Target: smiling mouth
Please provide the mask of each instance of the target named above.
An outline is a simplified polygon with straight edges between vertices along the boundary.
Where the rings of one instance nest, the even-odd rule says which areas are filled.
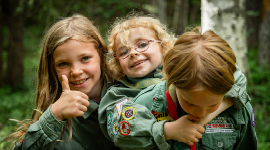
[[[88,79],[90,78],[87,78],[85,79],[73,82],[70,83],[77,85],[78,85],[84,82]]]
[[[134,67],[146,61],[147,60],[143,60],[141,61],[140,61],[132,65],[131,67]]]

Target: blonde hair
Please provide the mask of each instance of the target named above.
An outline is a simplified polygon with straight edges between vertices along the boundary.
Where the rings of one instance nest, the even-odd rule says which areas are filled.
[[[108,35],[108,51],[111,53],[111,57],[115,52],[115,46],[116,36],[121,33],[120,40],[123,44],[127,45],[128,40],[129,42],[130,29],[135,28],[143,27],[144,28],[151,29],[154,33],[157,38],[161,41],[161,52],[165,54],[173,45],[174,41],[175,41],[172,34],[170,34],[166,26],[152,16],[146,16],[148,15],[143,16],[142,14],[134,12],[129,13],[126,17],[116,19],[116,20],[113,25],[112,25]],[[125,75],[121,67],[118,59],[113,57],[110,61],[110,66],[113,71],[113,77],[117,79],[118,80],[122,79]]]
[[[26,132],[28,127],[39,119],[43,112],[47,110],[49,106],[59,99],[62,92],[62,87],[57,76],[54,66],[53,53],[56,48],[60,45],[70,40],[75,40],[83,42],[89,42],[94,43],[95,47],[97,50],[101,60],[101,79],[104,80],[110,81],[111,77],[109,76],[110,72],[107,66],[106,61],[106,57],[107,51],[106,46],[100,34],[97,29],[90,20],[83,16],[78,14],[77,14],[70,17],[64,18],[54,24],[46,33],[42,42],[42,47],[37,74],[37,80],[36,107],[35,111],[33,111],[31,119],[25,120],[24,122],[18,121],[23,125],[18,129],[19,131],[14,133],[6,138],[10,138],[19,137],[18,140],[24,136]],[[70,130],[71,132],[71,125]],[[71,140],[71,133],[70,138]]]
[[[236,70],[236,59],[235,55],[227,42],[225,41],[212,31],[210,30],[202,34],[201,27],[195,27],[189,32],[180,35],[172,49],[168,51],[164,59],[164,71],[166,75],[167,83],[167,88],[172,84],[178,88],[184,90],[197,90],[198,87],[205,88],[212,92],[216,94],[224,94],[230,90],[234,84],[234,78],[233,74]]]

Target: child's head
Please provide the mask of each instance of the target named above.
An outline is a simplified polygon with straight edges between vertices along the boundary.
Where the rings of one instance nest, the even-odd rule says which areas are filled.
[[[180,105],[186,112],[198,117],[201,117],[216,110],[219,106],[225,94],[231,89],[234,84],[234,78],[233,74],[236,70],[236,58],[229,44],[212,31],[207,31],[202,35],[200,27],[196,27],[189,32],[180,35],[172,49],[168,51],[164,59],[164,71],[166,75],[167,83],[168,88],[172,83],[176,88],[176,92]]]
[[[106,64],[106,47],[104,42],[101,36],[95,26],[85,17],[81,15],[73,15],[72,17],[68,17],[61,20],[56,23],[49,29],[44,37],[43,42],[39,65],[38,72],[37,95],[36,102],[36,106],[40,111],[44,111],[53,103],[58,99],[62,92],[61,78],[59,76],[59,69],[61,75],[61,71],[65,70],[64,67],[68,65],[70,60],[64,55],[59,54],[56,56],[55,50],[59,48],[58,52],[66,48],[70,48],[68,53],[72,53],[75,59],[75,53],[80,52],[80,46],[87,48],[92,49],[93,55],[86,55],[81,58],[82,62],[92,59],[91,57],[96,58],[98,62],[96,66],[97,70],[101,71],[99,78],[104,79],[109,79],[108,70]],[[79,45],[74,47],[74,52],[71,47],[72,43],[78,44]],[[80,80],[82,79],[74,77],[74,83]],[[76,70],[73,70],[72,74],[74,75]],[[54,57],[58,57],[56,61]],[[36,118],[40,118],[38,114]],[[98,55],[94,55],[95,52]]]
[[[108,50],[115,56],[110,64],[116,78],[117,79],[121,79],[126,75],[133,78],[142,77],[146,75],[151,72],[159,66],[163,64],[163,56],[167,50],[171,48],[174,42],[173,37],[169,33],[165,25],[161,24],[159,20],[152,17],[142,16],[132,14],[124,18],[116,20],[116,21],[112,27],[112,29],[108,38]]]

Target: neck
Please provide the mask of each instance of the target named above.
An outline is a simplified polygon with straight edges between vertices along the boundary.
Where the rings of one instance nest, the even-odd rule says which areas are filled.
[[[90,93],[88,94],[89,98],[90,99],[98,103],[100,103],[101,98],[101,94],[103,86],[102,80],[100,79],[92,89]]]

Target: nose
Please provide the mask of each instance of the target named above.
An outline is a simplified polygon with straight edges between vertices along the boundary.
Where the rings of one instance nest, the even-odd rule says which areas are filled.
[[[82,74],[83,72],[83,70],[78,66],[80,65],[75,65],[77,66],[72,66],[70,74],[72,75],[70,76],[77,76]]]
[[[200,118],[205,116],[207,114],[207,110],[203,108],[197,108],[195,111],[196,117],[200,117]]]
[[[131,47],[130,51],[130,55],[129,53],[130,57],[134,57],[136,55],[137,56],[141,54],[140,52],[136,51],[137,50],[133,47]]]

